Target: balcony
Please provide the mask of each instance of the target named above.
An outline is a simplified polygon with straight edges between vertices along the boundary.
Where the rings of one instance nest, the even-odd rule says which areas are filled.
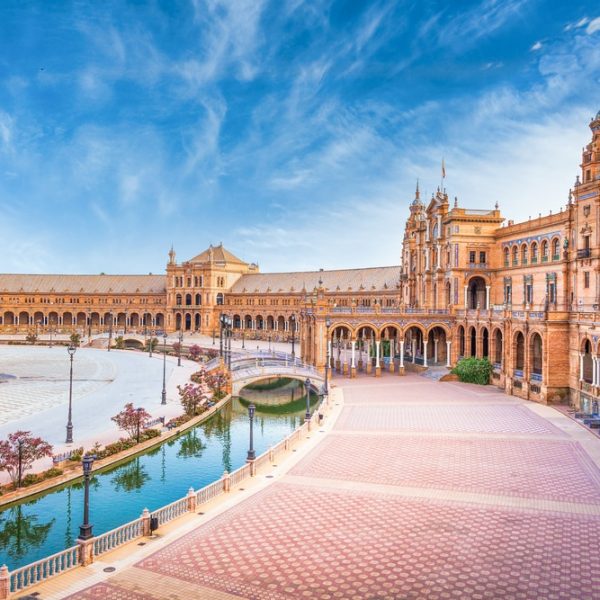
[[[485,263],[477,262],[479,263],[470,263],[468,264],[468,268],[474,270],[476,269],[481,270],[487,270],[488,268],[488,263],[483,262]]]
[[[577,258],[580,259],[590,258],[591,254],[591,249],[589,248],[583,248],[585,249],[581,249],[577,250]]]
[[[546,263],[544,262],[548,262],[549,257],[547,256],[542,256],[541,262]]]

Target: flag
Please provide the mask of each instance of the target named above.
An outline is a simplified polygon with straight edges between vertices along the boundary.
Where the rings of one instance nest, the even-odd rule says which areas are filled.
[[[442,159],[442,165],[441,169],[442,173],[442,179],[444,179],[446,175],[445,164],[444,159]]]

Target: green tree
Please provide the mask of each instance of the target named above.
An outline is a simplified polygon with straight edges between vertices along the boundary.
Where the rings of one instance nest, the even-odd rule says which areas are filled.
[[[81,341],[81,337],[79,333],[75,332],[72,332],[70,336],[70,341],[73,346],[78,347],[80,346]]]

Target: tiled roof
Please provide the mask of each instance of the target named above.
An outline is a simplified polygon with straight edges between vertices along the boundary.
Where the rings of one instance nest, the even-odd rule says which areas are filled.
[[[218,246],[211,246],[203,252],[186,262],[195,263],[205,263],[210,261],[219,262],[225,262],[245,265],[246,263],[224,248],[222,244]]]
[[[343,292],[348,291],[356,292],[361,291],[382,291],[387,289],[394,290],[399,282],[400,266],[323,271],[295,272],[291,273],[272,273],[250,274],[243,275],[232,287],[231,293],[261,293],[270,292],[277,293],[300,292],[304,289],[310,291],[319,286],[319,280],[323,281],[323,287],[330,292],[339,291]]]
[[[0,274],[0,293],[100,293],[104,294],[111,293],[166,293],[166,277],[162,275],[62,275]]]

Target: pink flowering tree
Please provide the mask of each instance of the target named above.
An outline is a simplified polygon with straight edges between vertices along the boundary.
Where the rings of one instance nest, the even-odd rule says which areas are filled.
[[[0,471],[6,471],[9,475],[15,487],[20,487],[22,480],[24,471],[30,469],[35,461],[48,456],[52,456],[52,446],[41,438],[37,437],[33,437],[29,431],[18,431],[8,435],[7,440],[0,441]]]
[[[202,353],[202,349],[197,345],[195,344],[189,347],[189,354],[193,361],[194,359],[196,362]]]
[[[186,414],[192,416],[199,414],[200,408],[208,403],[212,396],[210,389],[204,378],[196,383],[188,383],[182,386],[178,386],[180,400]]]
[[[127,403],[122,411],[110,419],[117,424],[118,428],[128,433],[131,439],[136,439],[139,443],[140,432],[144,427],[146,423],[150,420],[151,416],[144,408],[134,408],[133,403]]]

